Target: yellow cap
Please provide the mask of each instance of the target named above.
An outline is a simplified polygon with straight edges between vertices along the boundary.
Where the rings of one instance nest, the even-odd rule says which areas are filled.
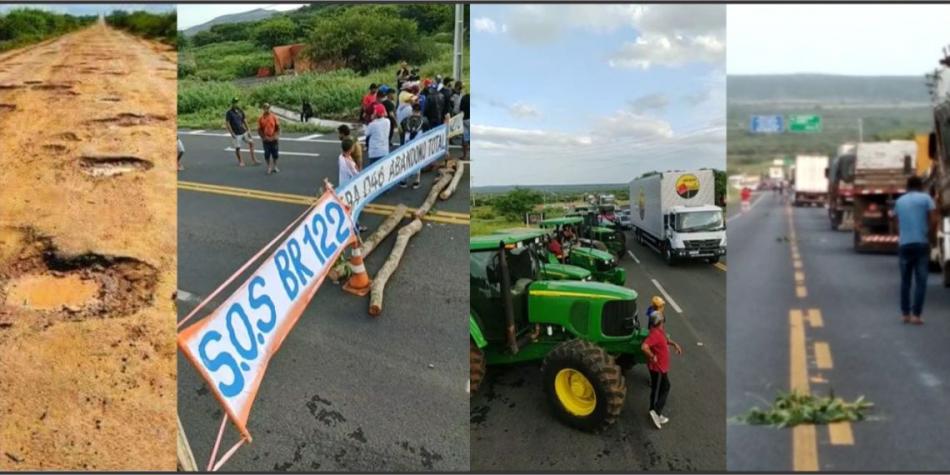
[[[658,308],[661,308],[665,306],[665,302],[662,298],[658,296],[654,296],[651,301],[654,306]]]

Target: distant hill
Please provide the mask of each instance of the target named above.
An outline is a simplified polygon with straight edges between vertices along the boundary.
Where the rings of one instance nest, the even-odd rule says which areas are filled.
[[[829,103],[877,105],[901,103],[928,104],[930,99],[924,81],[923,74],[916,76],[854,76],[811,74],[791,74],[789,75],[729,75],[727,79],[728,99],[730,103]]]
[[[479,194],[502,194],[519,187],[530,189],[547,193],[566,193],[564,194],[587,192],[602,192],[627,189],[629,183],[606,184],[583,184],[561,185],[512,185],[490,186],[473,187],[472,191]]]
[[[259,8],[250,11],[219,16],[207,22],[193,26],[181,31],[186,36],[193,36],[199,32],[209,30],[212,26],[220,24],[247,22],[257,21],[269,18],[282,12],[278,11]]]

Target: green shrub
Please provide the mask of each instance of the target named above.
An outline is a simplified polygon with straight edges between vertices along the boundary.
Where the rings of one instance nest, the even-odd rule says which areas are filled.
[[[264,21],[256,25],[251,31],[252,37],[257,44],[265,48],[271,49],[276,46],[285,45],[293,42],[296,37],[297,28],[293,21],[286,17],[282,16]]]
[[[18,8],[0,15],[0,51],[16,48],[57,36],[77,29],[94,21],[95,17],[79,17],[26,8]]]

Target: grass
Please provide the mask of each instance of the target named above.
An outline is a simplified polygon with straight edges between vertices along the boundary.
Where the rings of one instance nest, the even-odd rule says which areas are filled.
[[[357,121],[360,101],[370,83],[392,83],[397,66],[392,65],[374,71],[366,75],[361,75],[349,70],[340,70],[322,73],[313,72],[296,76],[287,76],[255,85],[240,87],[229,81],[193,79],[202,76],[200,72],[189,78],[179,79],[178,100],[179,126],[190,128],[210,128],[219,129],[223,127],[223,116],[233,97],[239,98],[250,119],[259,112],[255,109],[263,102],[299,111],[303,98],[310,100],[317,117],[330,120]],[[451,71],[452,63],[451,48],[441,44],[440,53],[434,60],[420,66],[423,75],[433,76],[438,72],[442,73]],[[241,57],[249,51],[246,42],[225,42],[205,46],[197,49],[215,48],[225,58]],[[324,132],[320,127],[304,124],[294,126],[288,124],[288,131],[297,126],[300,131]],[[463,80],[467,80],[467,73]]]
[[[792,393],[780,393],[775,399],[771,407],[763,410],[756,407],[738,418],[742,422],[754,425],[769,425],[780,428],[791,427],[801,424],[826,424],[849,421],[859,421],[865,418],[865,413],[873,407],[872,403],[865,401],[863,396],[850,403],[833,395],[821,397],[808,394]]]
[[[502,216],[496,216],[494,212],[490,206],[476,206],[471,209],[470,235],[482,235],[491,234],[501,229],[525,226],[521,220],[512,220]]]

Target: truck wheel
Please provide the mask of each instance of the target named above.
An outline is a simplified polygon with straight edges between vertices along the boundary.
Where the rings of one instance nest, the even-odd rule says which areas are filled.
[[[675,263],[675,258],[672,253],[670,245],[669,246],[668,242],[664,249],[664,259],[669,266],[674,266],[676,262]]]
[[[622,410],[626,392],[625,380],[619,367],[603,348],[581,339],[575,339],[559,344],[546,356],[542,364],[542,378],[549,403],[558,418],[567,425],[588,432],[598,432],[604,430],[616,421]]]
[[[486,364],[483,351],[479,348],[470,339],[470,393],[473,394],[477,392],[486,374]]]

